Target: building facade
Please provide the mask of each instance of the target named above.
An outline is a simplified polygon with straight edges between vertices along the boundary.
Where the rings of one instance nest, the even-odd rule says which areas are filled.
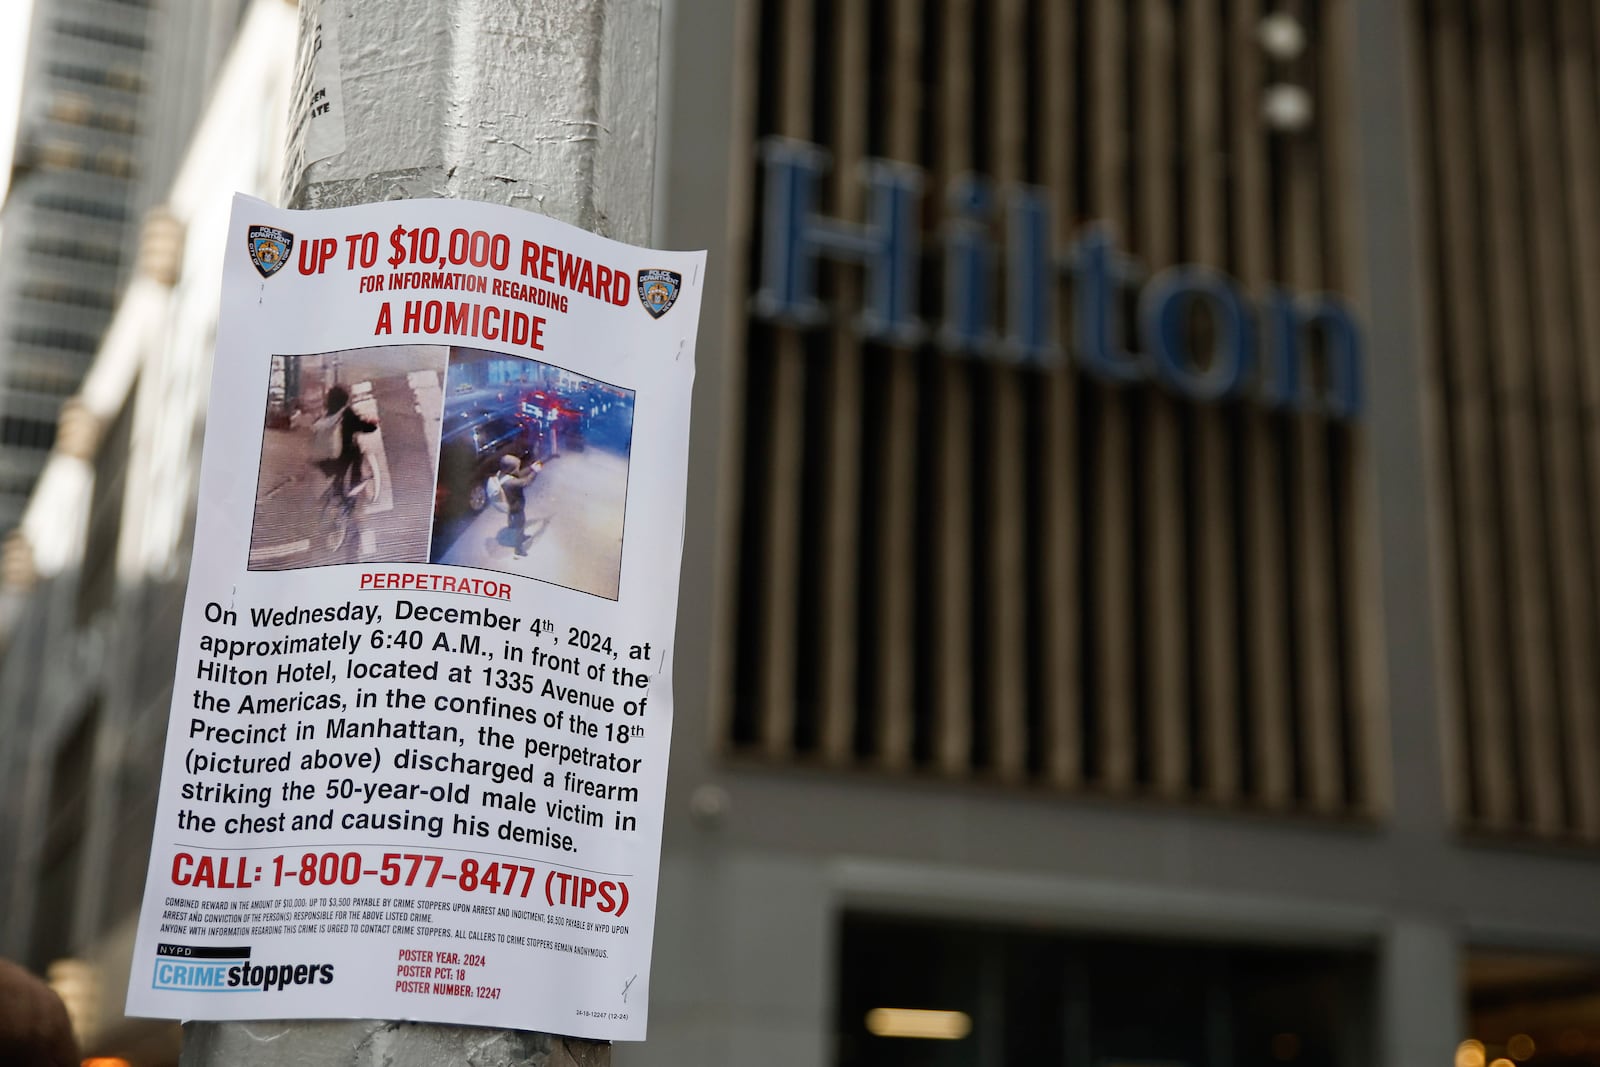
[[[0,340],[0,532],[14,528],[52,446],[62,403],[79,388],[132,267],[141,214],[164,197],[243,9],[243,0],[38,0],[32,14],[12,175],[2,214],[8,249],[0,267],[0,318],[7,324]]]
[[[648,1044],[617,1049],[618,1062],[704,1064],[1431,1064],[1600,1063],[1600,778],[1594,635],[1600,624],[1596,323],[1600,17],[1582,0],[880,0],[679,0],[665,9],[657,243],[713,250],[698,359],[673,748]],[[93,432],[59,444],[7,564],[12,633],[0,682],[11,763],[6,810],[56,814],[14,822],[1,949],[42,968],[62,959],[99,961],[102,1002],[117,1005],[164,723],[215,291],[206,266],[228,159],[235,188],[276,187],[245,116],[281,117],[230,89],[288,65],[285,4],[263,0],[252,34],[169,203],[190,254],[171,279],[135,283],[79,403]],[[92,1048],[157,1063],[172,1032],[105,1013]],[[153,479],[126,459],[162,456]]]

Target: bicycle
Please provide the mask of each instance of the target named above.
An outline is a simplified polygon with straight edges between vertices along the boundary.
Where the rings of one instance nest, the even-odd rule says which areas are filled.
[[[353,525],[357,525],[356,513],[358,509],[377,500],[381,487],[381,473],[369,454],[362,447],[360,465],[360,480],[344,489],[348,474],[341,470],[334,474],[319,501],[316,540],[325,552],[336,552],[343,546]]]

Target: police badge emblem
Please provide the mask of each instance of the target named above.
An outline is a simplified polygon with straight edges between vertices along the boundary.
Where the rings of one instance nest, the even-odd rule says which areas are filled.
[[[294,239],[293,234],[276,228],[258,225],[249,227],[247,233],[247,246],[252,263],[263,278],[267,278],[279,271],[288,260]]]
[[[656,319],[661,318],[674,304],[681,289],[682,275],[677,272],[661,269],[648,269],[639,271],[637,284],[639,299],[644,308]]]

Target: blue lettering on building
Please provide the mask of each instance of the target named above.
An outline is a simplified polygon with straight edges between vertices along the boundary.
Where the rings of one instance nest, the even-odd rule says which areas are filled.
[[[931,332],[918,311],[922,174],[914,166],[880,159],[866,160],[860,176],[868,191],[865,223],[856,224],[820,214],[820,184],[829,164],[829,153],[815,145],[787,138],[768,138],[761,145],[764,185],[760,278],[752,309],[761,318],[803,328],[828,323],[831,313],[816,295],[819,260],[856,264],[864,271],[862,306],[855,327],[866,340],[906,346],[932,339],[949,352],[1029,366],[1052,366],[1064,357],[1056,321],[1070,313],[1070,349],[1083,370],[1112,385],[1154,380],[1178,395],[1203,403],[1250,397],[1275,410],[1319,413],[1335,420],[1356,420],[1363,410],[1361,333],[1349,305],[1333,293],[1293,294],[1273,288],[1253,303],[1239,282],[1210,267],[1181,265],[1150,276],[1142,264],[1120,251],[1110,226],[1091,222],[1064,250],[1051,248],[1054,222],[1046,190],[1021,184],[999,192],[984,178],[968,174],[954,179],[947,193],[942,231],[944,320]],[[1192,324],[1198,316],[1210,322],[1211,343],[1204,359],[1194,350]],[[1124,305],[1137,292],[1136,338],[1123,337]],[[1004,271],[1004,322],[996,321],[997,275]],[[1069,308],[1055,307],[1062,280],[1072,283]],[[997,224],[1003,233],[1003,252],[995,250]],[[1321,375],[1308,370],[1315,355]]]

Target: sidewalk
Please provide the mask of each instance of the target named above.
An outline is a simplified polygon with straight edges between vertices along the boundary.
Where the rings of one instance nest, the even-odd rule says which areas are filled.
[[[435,547],[436,563],[482,568],[531,577],[613,599],[618,595],[629,460],[607,450],[592,448],[549,459],[526,495],[526,556],[517,557],[511,534],[506,529],[506,514],[491,507],[476,515],[451,544]]]

